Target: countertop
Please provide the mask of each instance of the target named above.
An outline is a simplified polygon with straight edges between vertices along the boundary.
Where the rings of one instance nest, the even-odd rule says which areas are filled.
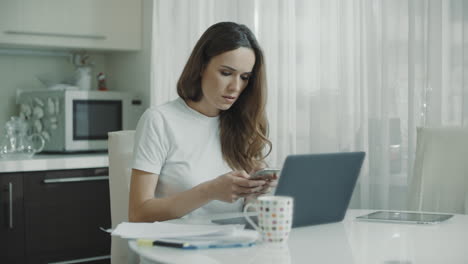
[[[36,155],[30,159],[8,159],[0,158],[0,173],[13,172],[42,171],[51,170],[74,169],[108,167],[108,153],[93,153],[91,154],[40,154]]]

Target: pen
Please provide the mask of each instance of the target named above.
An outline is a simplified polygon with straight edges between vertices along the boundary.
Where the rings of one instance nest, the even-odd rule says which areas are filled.
[[[256,244],[254,242],[240,243],[223,243],[215,244],[217,243],[198,244],[194,244],[183,242],[174,242],[158,240],[138,239],[136,244],[139,246],[161,246],[177,248],[184,249],[203,249],[226,248],[231,248],[250,247]]]

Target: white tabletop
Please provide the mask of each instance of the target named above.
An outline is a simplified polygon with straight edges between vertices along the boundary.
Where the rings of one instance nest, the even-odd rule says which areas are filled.
[[[260,244],[250,248],[193,250],[185,250],[162,247],[138,247],[134,241],[129,242],[129,247],[140,256],[143,263],[240,263],[244,264],[251,263],[257,264],[266,263],[324,263],[395,264],[468,263],[468,215],[457,215],[443,223],[432,225],[399,224],[356,221],[355,217],[373,211],[367,210],[349,210],[343,222],[298,228],[292,230],[288,242],[283,245],[270,245]]]

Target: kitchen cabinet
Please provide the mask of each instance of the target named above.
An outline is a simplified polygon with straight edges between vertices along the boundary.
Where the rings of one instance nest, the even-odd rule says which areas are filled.
[[[2,263],[24,263],[25,258],[24,223],[23,198],[23,179],[21,173],[4,173],[0,175],[0,259]]]
[[[74,169],[0,174],[1,183],[4,188],[13,178],[18,186],[14,194],[17,198],[15,206],[16,217],[15,222],[16,233],[5,236],[3,234],[5,227],[8,227],[8,222],[3,225],[0,237],[0,246],[6,245],[9,256],[7,263],[14,263],[18,259],[23,260],[16,263],[51,263],[55,262],[78,263],[109,263],[110,247],[110,235],[102,231],[100,227],[107,229],[111,226],[108,175],[108,168],[93,168],[89,169]],[[6,203],[2,200],[2,206]],[[4,257],[0,255],[2,262]]]
[[[75,49],[116,50],[139,50],[141,45],[142,13],[141,0],[18,0],[1,0],[0,5],[0,45],[6,46],[49,47]]]

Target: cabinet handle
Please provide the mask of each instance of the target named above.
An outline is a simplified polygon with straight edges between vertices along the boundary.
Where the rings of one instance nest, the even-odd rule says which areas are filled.
[[[105,256],[101,256],[86,258],[70,260],[55,262],[50,262],[47,264],[66,264],[81,263],[93,261],[99,260],[110,259],[110,255],[103,255]]]
[[[13,185],[10,181],[8,186],[9,198],[9,228],[12,229],[13,229]]]
[[[107,176],[93,176],[89,177],[82,177],[64,178],[63,178],[44,179],[43,182],[44,183],[48,184],[51,183],[58,183],[77,182],[84,182],[93,181],[108,180],[109,177]]]
[[[54,37],[75,38],[82,38],[89,39],[102,40],[106,39],[106,36],[102,35],[97,35],[79,34],[59,33],[38,32],[28,31],[7,30],[3,33],[14,35],[30,35],[39,36]]]

